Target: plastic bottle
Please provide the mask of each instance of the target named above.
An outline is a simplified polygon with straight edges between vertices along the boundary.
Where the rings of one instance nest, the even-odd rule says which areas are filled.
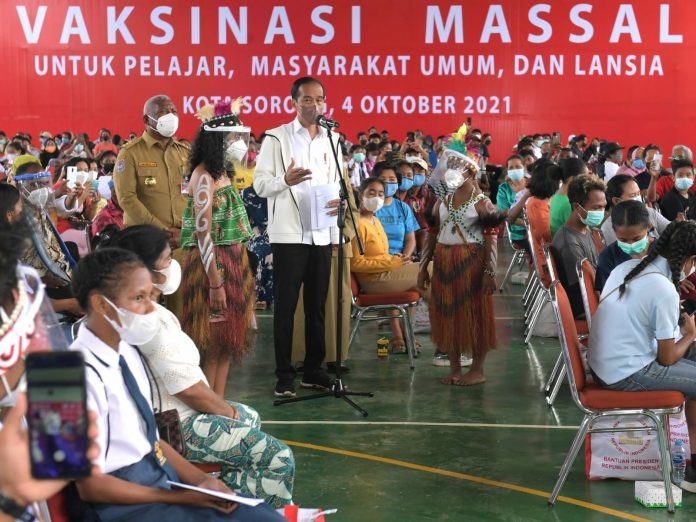
[[[672,478],[674,483],[678,485],[683,481],[685,475],[686,461],[686,450],[683,441],[679,440],[675,442],[672,448],[671,456],[672,460]]]
[[[389,343],[388,339],[384,338],[377,339],[377,358],[381,361],[388,361],[389,357]]]

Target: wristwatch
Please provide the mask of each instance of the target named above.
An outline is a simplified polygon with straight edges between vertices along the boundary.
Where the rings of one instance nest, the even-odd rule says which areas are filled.
[[[24,507],[20,506],[14,499],[6,496],[0,491],[0,511],[17,519],[23,522],[33,522],[36,520],[35,516]]]

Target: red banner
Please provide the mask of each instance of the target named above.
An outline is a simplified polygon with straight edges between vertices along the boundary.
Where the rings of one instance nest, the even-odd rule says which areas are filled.
[[[494,134],[493,155],[502,158],[520,133],[561,131],[564,141],[570,132],[597,135],[628,144],[656,141],[664,147],[687,140],[696,130],[693,116],[695,71],[691,65],[696,47],[690,26],[696,18],[696,2],[685,0],[606,0],[590,3],[563,1],[540,3],[526,0],[395,2],[385,0],[316,2],[306,1],[198,2],[42,0],[0,2],[0,66],[4,96],[0,97],[0,128],[9,133],[71,130],[95,136],[102,125],[122,135],[142,129],[142,105],[147,98],[160,92],[173,98],[181,117],[179,136],[191,137],[197,125],[193,114],[201,105],[225,97],[245,96],[248,104],[242,119],[258,133],[293,118],[289,92],[293,79],[310,74],[325,83],[328,107],[349,138],[373,125],[401,140],[405,131],[419,128],[434,136],[454,130],[470,116],[474,125]]]

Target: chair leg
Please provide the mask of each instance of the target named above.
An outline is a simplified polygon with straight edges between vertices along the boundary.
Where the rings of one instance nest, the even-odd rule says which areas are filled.
[[[533,290],[536,289],[537,279],[536,273],[533,272],[531,275],[526,287],[525,291],[523,295],[523,305],[526,309]]]
[[[350,335],[347,349],[351,347],[355,336],[359,328],[362,318],[366,311],[366,308],[359,308],[355,317],[355,323],[352,329]]]
[[[570,449],[560,470],[558,479],[550,497],[549,496],[548,503],[550,506],[554,506],[561,489],[583,443],[591,421],[592,417],[586,414],[577,432]]]
[[[565,379],[567,371],[565,363],[563,363],[551,394],[547,399],[548,406],[553,406],[556,398]]]
[[[398,309],[403,313],[404,320],[405,336],[409,358],[411,371],[415,369],[415,364],[414,360],[416,356],[416,352],[415,335],[413,329],[413,327],[409,313],[409,306],[403,306]]]
[[[672,464],[669,446],[669,438],[667,432],[667,428],[669,425],[669,418],[667,414],[659,416],[647,415],[652,418],[656,425],[660,451],[660,458],[664,485],[665,489],[667,504],[668,513],[675,513],[675,506],[674,502],[671,478]]]
[[[546,384],[544,388],[544,393],[547,398],[550,396],[553,385],[554,384],[561,366],[563,363],[563,356],[560,352],[558,357],[554,366],[549,376]]]
[[[500,290],[501,294],[503,292],[503,288],[507,282],[511,274],[512,270],[516,263],[517,259],[517,252],[515,252],[507,269],[506,273],[502,282],[500,286]]]
[[[525,339],[525,344],[528,344],[530,340],[533,335],[534,328],[548,299],[548,297],[544,291],[541,296],[540,302],[533,315],[529,325],[527,335]]]
[[[539,306],[539,302],[542,297],[541,291],[537,291],[534,298],[531,302],[532,304],[528,309],[525,314],[525,322],[526,326],[525,331],[525,335],[526,335],[528,327],[530,323],[532,317]]]
[[[534,304],[538,297],[541,287],[536,280],[528,298],[528,302],[525,305],[525,309],[524,318],[528,319],[534,309]]]

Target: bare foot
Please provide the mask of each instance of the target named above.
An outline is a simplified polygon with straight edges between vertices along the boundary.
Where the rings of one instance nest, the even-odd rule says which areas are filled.
[[[457,384],[462,378],[463,376],[460,374],[449,374],[447,377],[443,378],[441,382],[444,384],[449,385]]]
[[[483,372],[475,371],[470,370],[459,379],[452,383],[461,386],[468,386],[485,383],[486,380]]]

